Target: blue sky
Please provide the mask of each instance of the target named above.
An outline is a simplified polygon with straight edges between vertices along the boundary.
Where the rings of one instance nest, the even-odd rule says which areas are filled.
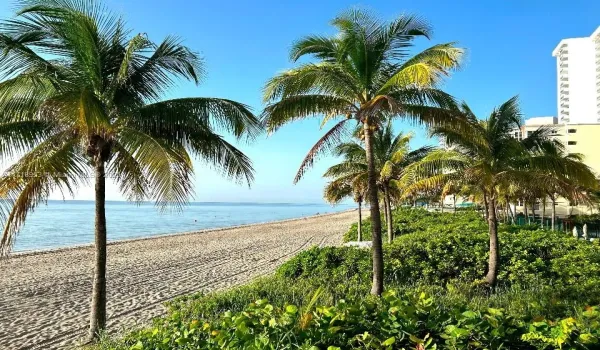
[[[170,34],[182,37],[185,43],[204,57],[208,74],[204,82],[198,87],[186,83],[174,89],[169,97],[202,96],[225,97],[249,104],[258,114],[261,110],[261,89],[265,81],[275,73],[293,66],[288,60],[288,50],[294,40],[309,34],[331,34],[330,20],[342,11],[353,6],[371,9],[384,18],[391,18],[404,12],[417,14],[427,19],[434,26],[434,38],[429,42],[422,40],[417,43],[421,48],[441,42],[456,41],[469,52],[463,69],[448,80],[444,89],[458,98],[466,100],[480,117],[484,117],[495,106],[515,95],[520,95],[525,117],[556,115],[555,60],[550,53],[562,38],[589,36],[600,23],[600,1],[569,1],[566,7],[564,1],[400,1],[344,1],[338,0],[268,1],[112,0],[105,0],[108,7],[124,16],[133,33],[144,32],[157,41]],[[293,185],[292,180],[299,164],[308,150],[324,131],[319,129],[319,119],[313,119],[288,125],[270,137],[262,137],[252,144],[239,145],[253,160],[257,178],[251,189],[228,182],[203,163],[196,163],[196,201],[315,202],[322,202],[322,189],[325,183],[321,176],[326,168],[336,160],[323,157],[298,185]],[[0,5],[0,18],[12,16],[14,2],[4,0]],[[93,191],[88,187],[78,191],[76,199],[93,199]],[[424,132],[418,128],[415,146],[433,142],[424,138]],[[416,129],[413,125],[397,122],[395,130],[407,132]],[[114,186],[110,186],[107,199],[118,200],[122,198]]]

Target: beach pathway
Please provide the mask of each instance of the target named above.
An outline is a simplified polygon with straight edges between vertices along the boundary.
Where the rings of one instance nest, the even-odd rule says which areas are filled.
[[[172,235],[110,244],[108,250],[108,331],[117,331],[136,322],[145,322],[164,312],[162,304],[175,297],[199,291],[208,292],[244,283],[258,276],[272,272],[276,267],[299,252],[314,246],[337,245],[341,243],[342,235],[356,219],[356,211],[321,216],[191,234]],[[0,262],[0,349],[51,349],[72,347],[85,336],[88,324],[89,302],[92,286],[94,250],[91,246],[41,253],[14,255]]]

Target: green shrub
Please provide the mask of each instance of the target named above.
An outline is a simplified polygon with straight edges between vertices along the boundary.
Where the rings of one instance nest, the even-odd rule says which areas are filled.
[[[313,302],[303,308],[289,303],[281,307],[271,304],[266,300],[259,300],[249,304],[240,312],[225,312],[216,319],[211,321],[201,319],[187,320],[174,311],[161,323],[157,323],[154,327],[135,332],[118,343],[104,343],[104,349],[280,349],[347,349],[351,348],[374,349],[526,349],[564,348],[585,349],[600,346],[600,312],[598,308],[589,308],[579,314],[578,318],[569,318],[558,320],[514,318],[506,315],[502,309],[489,308],[484,311],[457,308],[448,310],[439,307],[435,299],[423,293],[416,295],[400,295],[392,291],[384,293],[381,299],[368,298],[355,302],[340,301],[334,305],[318,305]]]
[[[387,290],[396,290],[379,300],[368,297],[371,279],[371,251],[346,247],[313,248],[299,254],[280,267],[275,274],[227,291],[203,295],[199,294],[180,298],[168,303],[168,316],[155,320],[154,327],[133,332],[121,339],[107,339],[99,345],[104,349],[205,349],[217,348],[246,349],[342,349],[350,348],[383,349],[399,348],[414,349],[552,349],[557,348],[598,349],[599,310],[587,306],[600,304],[600,245],[575,239],[563,233],[501,226],[500,239],[501,265],[498,288],[491,292],[479,282],[486,272],[488,249],[487,227],[478,213],[470,211],[453,214],[430,213],[423,210],[400,209],[395,212],[394,222],[399,234],[392,244],[384,245],[385,262],[384,277]],[[345,237],[351,238],[354,227]]]
[[[487,227],[479,213],[473,210],[467,210],[455,213],[433,213],[423,209],[404,208],[400,208],[393,211],[393,225],[395,237],[416,232],[421,232],[426,231],[434,227],[439,227],[451,225],[452,227],[475,226],[483,230]],[[363,240],[367,241],[371,240],[371,220],[368,218],[363,220],[362,231]],[[344,236],[343,242],[356,241],[358,237],[357,225],[355,222]],[[387,231],[383,224],[382,235],[383,242],[387,242]],[[385,221],[382,216],[382,223]]]

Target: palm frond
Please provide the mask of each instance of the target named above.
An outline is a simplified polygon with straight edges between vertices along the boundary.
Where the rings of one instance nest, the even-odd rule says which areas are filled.
[[[340,143],[340,140],[347,136],[346,122],[349,120],[347,119],[341,121],[334,126],[318,140],[308,153],[302,162],[294,179],[294,183],[297,183],[302,177],[308,168],[312,167],[316,159],[323,153],[332,150],[336,145]]]
[[[355,107],[350,101],[343,99],[330,96],[320,95],[300,95],[289,97],[278,102],[267,105],[262,114],[261,118],[268,132],[272,133],[285,124],[295,120],[303,119],[310,116],[327,115],[349,115],[355,112]]]
[[[188,139],[190,133],[208,128],[226,131],[239,138],[245,135],[249,138],[254,138],[262,132],[262,125],[246,105],[231,100],[216,98],[181,98],[154,103],[140,108],[137,114],[131,116],[127,121],[129,125],[157,137],[181,142]]]
[[[56,134],[30,151],[6,171],[0,179],[0,220],[4,227],[0,243],[0,257],[9,253],[14,243],[16,235],[25,221],[27,214],[31,211],[41,202],[45,201],[54,190],[59,190],[64,194],[73,195],[74,187],[86,182],[86,170],[85,161],[78,146],[78,140],[70,138],[64,134]]]

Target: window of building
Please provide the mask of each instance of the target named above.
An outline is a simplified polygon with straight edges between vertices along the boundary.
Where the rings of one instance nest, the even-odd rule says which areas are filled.
[[[575,133],[578,131],[575,129],[568,129],[568,133]]]
[[[531,131],[527,131],[527,137],[530,137],[531,136],[533,132]]]
[[[578,143],[575,141],[568,141],[568,145],[575,145]]]

